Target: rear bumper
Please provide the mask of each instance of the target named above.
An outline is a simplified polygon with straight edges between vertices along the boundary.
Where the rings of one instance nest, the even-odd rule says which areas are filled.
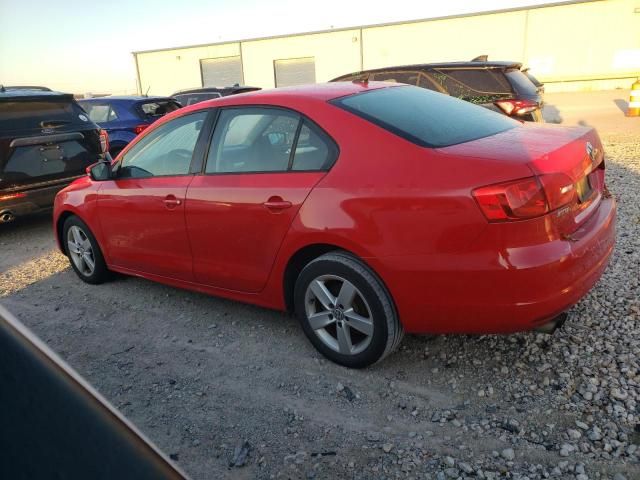
[[[6,192],[0,191],[0,198],[9,197],[0,201],[0,216],[9,212],[12,216],[16,217],[51,209],[53,205],[54,199],[57,193],[67,185],[69,181],[65,182],[18,192]],[[11,197],[12,193],[15,193],[19,196]]]
[[[383,277],[394,299],[405,330],[414,333],[507,333],[532,329],[550,320],[576,303],[589,292],[605,270],[614,247],[615,239],[616,205],[613,197],[602,200],[594,215],[568,239],[514,248],[503,247],[491,249],[485,248],[458,254],[387,257],[369,260],[372,266]]]

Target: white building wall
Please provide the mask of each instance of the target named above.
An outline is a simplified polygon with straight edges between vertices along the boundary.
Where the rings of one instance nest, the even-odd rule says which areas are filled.
[[[640,76],[640,0],[598,0],[535,8],[331,31],[136,53],[140,91],[152,94],[170,94],[176,90],[201,86],[200,59],[242,55],[244,84],[266,88],[275,87],[274,60],[313,57],[315,61],[315,77],[317,82],[324,82],[341,75],[364,69],[424,62],[470,60],[478,55],[487,54],[490,59],[519,61],[531,68],[531,72],[546,84],[547,91],[629,88],[635,77]]]

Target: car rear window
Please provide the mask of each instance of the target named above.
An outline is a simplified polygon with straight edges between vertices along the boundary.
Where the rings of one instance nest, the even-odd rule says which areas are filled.
[[[432,78],[450,95],[475,104],[489,103],[506,96],[510,96],[513,92],[512,88],[509,82],[506,78],[502,69],[488,68],[460,68],[456,69],[434,69],[429,71]]]
[[[221,97],[221,94],[217,92],[208,92],[204,93],[199,93],[179,94],[173,96],[182,106],[187,106],[204,101],[212,99]]]
[[[518,126],[519,122],[485,108],[422,88],[410,86],[400,86],[372,90],[362,93],[334,99],[332,103],[420,146],[433,147],[444,147],[490,136]]]
[[[537,87],[531,79],[523,72],[517,69],[511,69],[506,72],[507,76],[514,86],[517,92],[521,95],[537,95]]]
[[[51,127],[85,124],[88,120],[84,112],[75,102],[68,100],[37,100],[4,101],[0,102],[0,130],[21,130],[40,129]]]
[[[144,116],[151,117],[155,117],[162,116],[175,110],[181,108],[181,105],[175,101],[171,100],[156,100],[142,103],[138,107]]]

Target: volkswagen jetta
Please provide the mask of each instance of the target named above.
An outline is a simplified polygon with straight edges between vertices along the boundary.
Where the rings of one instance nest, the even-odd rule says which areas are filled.
[[[113,163],[98,163],[88,173],[58,194],[55,204],[54,226],[59,245],[80,278],[88,283],[103,283],[111,270],[179,287],[296,313],[309,340],[324,356],[349,367],[364,367],[385,357],[397,347],[404,333],[507,333],[553,325],[558,317],[590,290],[605,269],[614,245],[615,203],[605,186],[604,152],[597,133],[591,128],[523,123],[475,105],[421,88],[372,82],[345,82],[262,91],[199,103],[166,115],[128,145]]]

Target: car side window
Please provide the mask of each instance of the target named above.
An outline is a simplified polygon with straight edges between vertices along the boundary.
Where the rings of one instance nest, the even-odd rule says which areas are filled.
[[[299,171],[310,171],[325,170],[331,167],[337,157],[337,148],[331,139],[318,128],[307,121],[304,121],[297,140],[295,153],[292,165],[292,170]]]
[[[94,122],[99,124],[114,121],[118,119],[117,115],[113,108],[109,105],[89,105],[85,104],[84,107],[90,119]]]
[[[272,108],[250,107],[252,108],[232,108],[222,110],[219,116],[209,151],[205,171],[209,173],[270,172],[288,171],[291,152],[301,119],[299,115],[285,110]]]
[[[140,140],[124,155],[118,173],[118,178],[142,178],[158,176],[188,175],[192,158],[201,129],[207,115],[207,111],[201,111],[172,120],[154,130]]]

